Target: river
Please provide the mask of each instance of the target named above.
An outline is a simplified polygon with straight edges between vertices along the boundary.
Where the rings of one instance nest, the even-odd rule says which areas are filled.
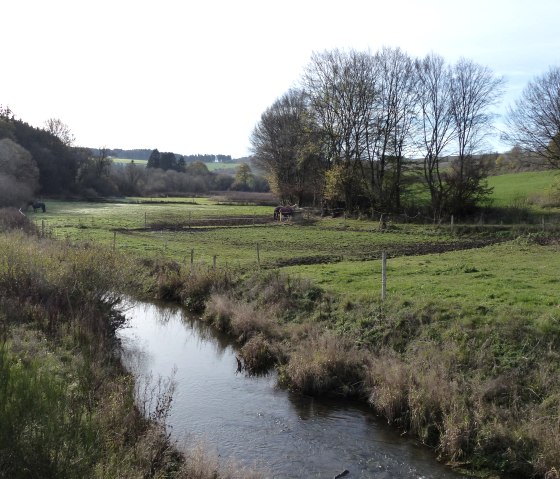
[[[436,461],[433,452],[390,428],[363,405],[338,401],[319,400],[298,395],[277,387],[275,374],[255,378],[236,371],[235,347],[227,338],[218,334],[180,309],[133,302],[127,310],[128,327],[120,331],[125,365],[140,378],[174,378],[176,388],[168,421],[173,437],[181,444],[203,444],[214,451],[222,460],[233,460],[239,464],[266,471],[266,476],[272,478],[331,478],[345,470],[349,471],[346,478],[405,479],[456,479],[465,477],[455,473]]]

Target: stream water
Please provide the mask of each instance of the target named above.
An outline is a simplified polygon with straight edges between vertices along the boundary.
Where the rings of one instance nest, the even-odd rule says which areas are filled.
[[[173,376],[176,385],[171,412],[168,421],[173,437],[181,444],[202,444],[213,450],[224,460],[230,459],[242,465],[266,471],[269,478],[330,478],[347,469],[347,478],[403,479],[410,478],[456,479],[461,477],[436,461],[433,452],[410,439],[402,437],[362,405],[350,403],[319,400],[294,394],[277,387],[275,374],[254,378],[236,371],[235,349],[229,340],[206,327],[200,320],[194,319],[179,309],[134,302],[127,311],[128,327],[120,331],[124,363],[139,377],[168,378]]]

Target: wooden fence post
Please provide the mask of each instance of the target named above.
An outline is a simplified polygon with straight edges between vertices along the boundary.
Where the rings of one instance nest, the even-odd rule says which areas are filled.
[[[190,260],[191,268],[192,268],[194,261],[194,249],[191,249],[191,256]]]
[[[261,266],[260,261],[260,251],[259,244],[257,241],[256,248],[257,258],[258,268],[260,269]]]
[[[387,254],[386,252],[382,252],[382,279],[381,298],[383,302],[386,298],[386,293],[387,271]]]
[[[213,258],[213,268],[215,271],[216,267],[216,263],[217,255],[214,255]]]

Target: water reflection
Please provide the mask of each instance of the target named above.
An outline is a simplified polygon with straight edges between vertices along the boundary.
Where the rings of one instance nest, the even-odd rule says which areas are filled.
[[[174,437],[188,443],[201,441],[212,446],[222,458],[232,458],[246,465],[268,470],[273,478],[316,478],[331,477],[345,469],[351,471],[347,478],[461,478],[436,462],[432,452],[388,428],[362,405],[303,397],[278,388],[274,374],[256,378],[236,373],[235,349],[224,335],[217,334],[200,321],[184,313],[180,309],[148,304],[137,304],[129,309],[130,326],[121,333],[126,365],[138,375],[170,376],[175,368],[176,391],[169,420]]]

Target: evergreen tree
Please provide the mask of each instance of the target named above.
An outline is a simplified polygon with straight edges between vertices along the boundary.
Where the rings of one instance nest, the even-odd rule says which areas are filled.
[[[161,155],[159,151],[155,148],[151,153],[147,163],[147,168],[160,168]]]

